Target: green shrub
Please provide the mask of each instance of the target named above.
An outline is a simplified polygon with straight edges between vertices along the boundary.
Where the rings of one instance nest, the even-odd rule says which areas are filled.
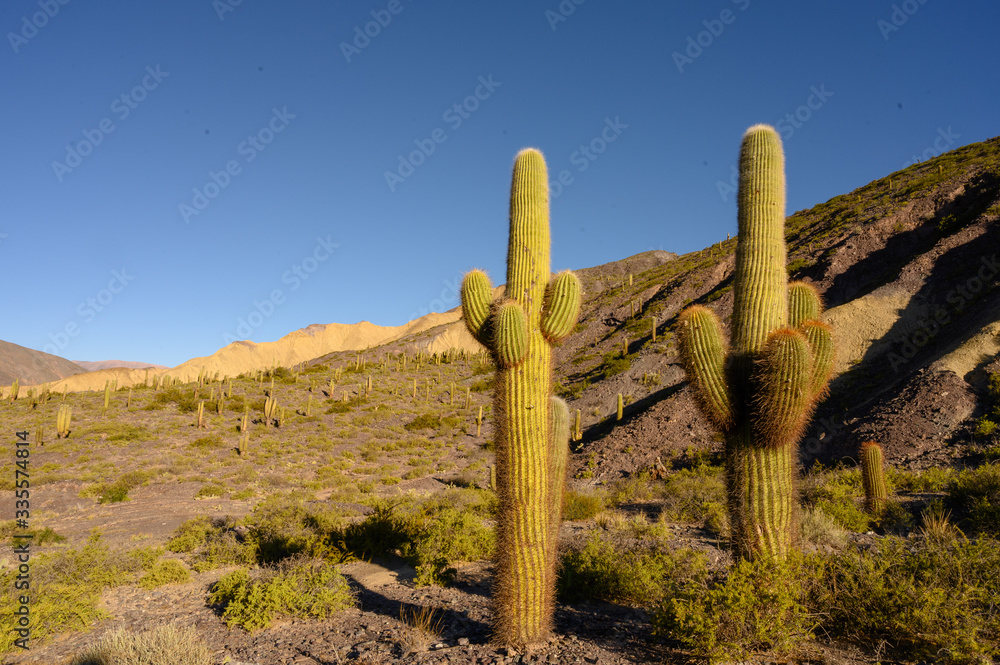
[[[200,449],[209,448],[218,448],[224,446],[225,444],[220,435],[216,434],[212,434],[207,436],[198,438],[188,445],[192,448]]]
[[[191,413],[197,411],[199,399],[195,399],[193,389],[189,392],[179,387],[175,386],[163,390],[157,391],[151,401],[145,408],[145,410],[155,410],[160,409],[171,403],[175,403],[180,413]]]
[[[1000,538],[1000,464],[986,464],[978,468],[964,470],[947,486],[947,502],[960,520],[960,525],[969,533],[988,535]]]
[[[59,632],[87,629],[95,620],[109,617],[99,604],[101,593],[104,589],[131,582],[150,560],[150,550],[112,550],[100,541],[100,536],[95,532],[85,545],[77,548],[62,549],[33,556],[31,564],[31,601],[28,627],[33,645]],[[17,569],[0,570],[0,603],[11,610],[0,613],[0,654],[13,649],[18,618],[12,610],[19,606],[17,599],[23,592],[14,588]]]
[[[432,429],[437,430],[448,429],[455,428],[462,420],[456,416],[444,417],[438,414],[425,413],[418,416],[403,426],[407,431],[413,431],[423,429]]]
[[[189,553],[205,543],[208,535],[214,528],[210,519],[204,516],[200,516],[186,521],[176,530],[174,536],[166,542],[166,550],[177,553]]]
[[[410,540],[402,549],[403,554],[418,572],[415,582],[418,586],[435,584],[442,585],[449,583],[455,575],[455,569],[451,566],[458,561],[475,561],[491,556],[495,546],[495,535],[493,529],[487,527],[480,518],[468,512],[446,508],[418,520]]]
[[[563,520],[570,521],[587,520],[602,512],[606,508],[603,496],[599,494],[567,490],[563,495],[562,514]]]
[[[152,473],[147,471],[132,471],[124,474],[116,481],[108,483],[100,483],[89,486],[80,492],[80,497],[96,497],[101,504],[127,501],[129,491],[147,482]]]
[[[913,492],[939,492],[944,491],[955,475],[955,471],[947,467],[931,467],[922,471],[909,471],[899,470],[892,467],[886,467],[887,482],[890,486],[890,491],[894,487],[900,491]]]
[[[650,548],[622,547],[593,533],[583,549],[566,551],[560,559],[557,582],[557,595],[562,602],[572,602],[589,599],[640,604],[648,604],[661,600],[671,581],[685,579],[705,568],[705,557],[691,550],[680,550],[669,553],[660,552]]]
[[[804,506],[823,512],[843,528],[855,532],[867,532],[871,525],[871,518],[861,508],[863,493],[860,470],[837,468],[829,470],[818,468],[810,472],[803,483],[802,499]]]
[[[178,628],[172,625],[163,625],[154,629],[140,633],[131,632],[121,627],[106,634],[98,641],[73,658],[69,665],[209,665],[213,663],[211,651],[194,627]]]
[[[253,575],[242,569],[227,574],[214,586],[209,598],[209,604],[223,606],[223,619],[229,627],[240,626],[251,633],[270,626],[274,619],[284,616],[322,619],[353,606],[355,601],[349,585],[338,569],[321,560],[298,556],[289,559],[274,567],[256,570]]]
[[[138,585],[142,588],[147,589],[151,589],[168,584],[184,583],[190,581],[191,577],[190,573],[186,567],[179,561],[175,559],[168,559],[156,562],[139,580]]]
[[[993,434],[997,426],[995,422],[984,415],[978,420],[974,432],[974,436],[982,438],[987,437]]]
[[[600,372],[602,378],[608,378],[625,372],[629,370],[631,366],[631,357],[627,355],[623,356],[620,351],[615,351],[604,354]]]
[[[677,641],[695,654],[712,662],[723,660],[745,660],[758,650],[790,654],[803,639],[810,636],[811,626],[798,579],[799,560],[795,559],[785,564],[763,560],[739,562],[725,574],[711,574],[704,568],[696,570],[694,575],[668,586],[664,599],[655,611],[652,621],[655,635]]]
[[[712,513],[717,512],[717,506],[726,505],[726,499],[722,467],[704,465],[700,465],[692,469],[684,469],[671,473],[665,480],[659,492],[663,503],[663,516],[673,521],[695,523],[704,523]]]
[[[222,497],[229,491],[224,485],[217,483],[210,483],[201,487],[195,495],[194,499],[213,498]]]
[[[819,627],[832,636],[850,639],[875,647],[884,642],[902,649],[908,660],[927,659],[949,663],[978,663],[997,654],[1000,646],[996,600],[1000,595],[1000,544],[986,539],[974,542],[959,538],[948,545],[929,543],[918,545],[888,536],[874,550],[864,551],[852,548],[837,554],[813,558],[813,569],[802,583],[808,585],[810,610],[823,619]]]

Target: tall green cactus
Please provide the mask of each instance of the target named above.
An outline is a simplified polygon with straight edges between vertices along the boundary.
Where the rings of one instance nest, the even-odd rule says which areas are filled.
[[[797,443],[817,400],[823,395],[832,369],[833,346],[830,328],[817,320],[822,308],[817,291],[805,283],[787,284],[784,232],[785,182],[781,140],[773,128],[759,124],[746,131],[741,149],[738,207],[739,232],[734,275],[734,309],[732,319],[732,352],[727,350],[717,316],[707,307],[694,306],[681,313],[681,355],[704,414],[725,435],[728,497],[732,540],[736,551],[741,557],[785,557],[794,541],[794,489]]]
[[[862,478],[866,501],[866,509],[868,513],[876,517],[880,516],[888,498],[888,493],[884,470],[883,451],[876,441],[868,441],[861,444],[860,453],[862,465]]]
[[[510,201],[510,227],[505,298],[494,301],[489,277],[478,269],[466,274],[461,291],[464,319],[469,330],[492,354],[497,367],[495,387],[497,493],[499,501],[494,637],[499,644],[525,645],[542,641],[551,629],[554,600],[556,545],[568,444],[568,410],[551,402],[552,344],[566,337],[574,328],[579,314],[580,282],[571,271],[551,276],[547,169],[542,154],[535,149],[525,149],[518,154],[514,165]]]

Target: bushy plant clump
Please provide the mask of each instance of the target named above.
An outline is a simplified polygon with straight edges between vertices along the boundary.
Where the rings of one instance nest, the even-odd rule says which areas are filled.
[[[209,597],[209,603],[224,607],[222,618],[230,627],[239,626],[250,632],[266,628],[277,618],[286,616],[321,619],[353,606],[355,601],[348,583],[336,567],[330,566],[324,561],[303,556],[294,556],[273,567],[258,569],[251,573],[242,568],[227,574],[216,583]]]
[[[142,572],[151,568],[162,550],[139,548],[128,551],[110,549],[96,533],[81,547],[59,550],[34,556],[31,563],[29,628],[32,644],[63,631],[87,629],[94,621],[109,616],[98,604],[103,590],[133,581]],[[13,629],[21,627],[13,610],[19,606],[18,598],[24,591],[15,589],[15,579],[18,574],[16,568],[0,571],[0,603],[11,610],[0,613],[0,654],[13,648],[17,634]]]
[[[557,592],[559,599],[565,603],[588,599],[647,605],[657,602],[669,591],[672,583],[679,579],[686,579],[705,570],[705,556],[690,550],[670,551],[650,546],[623,548],[597,533],[593,533],[582,549],[566,551],[560,560],[558,571]]]

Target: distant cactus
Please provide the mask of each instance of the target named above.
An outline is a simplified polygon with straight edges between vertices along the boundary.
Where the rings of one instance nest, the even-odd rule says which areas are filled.
[[[623,418],[623,410],[624,404],[623,397],[622,393],[618,393],[617,397],[616,416],[616,421],[621,421]]]
[[[19,382],[16,378],[12,383],[9,398],[11,403],[17,400],[19,391]]]
[[[248,450],[249,440],[250,435],[249,431],[244,431],[241,435],[239,440],[238,447],[238,453],[240,456],[244,456]]]
[[[703,306],[691,306],[679,316],[681,357],[704,414],[726,437],[726,467],[732,540],[737,554],[745,558],[786,556],[792,547],[797,442],[819,397],[823,394],[832,368],[833,346],[830,328],[816,320],[822,308],[815,290],[800,284],[787,285],[784,232],[785,179],[781,141],[774,129],[759,124],[746,132],[740,154],[739,228],[734,275],[734,308],[732,318],[733,351],[728,352],[715,313]]]
[[[265,399],[264,411],[263,412],[265,425],[269,425],[276,414],[277,406],[277,402],[276,397],[270,396]]]
[[[104,399],[103,414],[106,414],[109,408],[110,404],[111,388],[111,384],[109,380],[106,380],[104,391]]]
[[[64,405],[59,408],[57,415],[57,438],[68,438],[70,431],[72,412],[71,407]]]
[[[582,433],[581,410],[576,408],[575,412],[573,441],[580,441],[582,438]]]
[[[204,417],[204,401],[199,401],[198,405],[197,416],[197,428],[205,428]]]
[[[543,156],[535,149],[521,151],[515,161],[510,200],[510,227],[505,298],[494,301],[490,282],[484,272],[474,270],[466,275],[461,291],[464,320],[471,334],[492,352],[497,367],[495,385],[497,493],[499,502],[494,634],[499,643],[523,645],[541,642],[551,629],[554,598],[556,537],[562,498],[564,460],[568,443],[554,435],[551,396],[552,344],[566,337],[576,326],[580,302],[580,281],[570,272],[551,276],[547,172]]]
[[[865,506],[868,513],[876,517],[880,515],[888,499],[888,494],[884,468],[883,450],[876,441],[868,441],[861,444],[860,453],[862,465],[862,478],[866,501]]]
[[[239,429],[240,429],[240,432],[245,432],[248,430],[249,418],[249,413],[250,409],[249,405],[246,404],[244,414],[241,421]]]

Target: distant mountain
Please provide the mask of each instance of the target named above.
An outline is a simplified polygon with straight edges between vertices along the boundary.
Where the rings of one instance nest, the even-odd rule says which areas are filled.
[[[479,348],[478,344],[467,331],[457,308],[445,313],[431,313],[400,326],[379,326],[366,321],[353,324],[314,324],[291,333],[273,342],[236,341],[208,356],[191,359],[173,368],[143,366],[131,367],[112,365],[51,383],[52,390],[82,391],[103,389],[106,381],[113,381],[120,387],[142,384],[161,375],[184,381],[193,381],[202,373],[211,376],[237,376],[243,373],[279,366],[289,367],[338,351],[362,350],[401,340],[407,348],[431,353],[452,348]],[[32,383],[21,379],[22,386]],[[0,395],[5,394],[0,382]]]
[[[165,366],[134,361],[109,360],[101,361],[83,361],[77,360],[72,362],[78,365],[88,371],[95,371],[103,369],[117,368],[142,369],[150,368],[159,369],[166,369]]]
[[[0,384],[11,384],[16,378],[20,385],[30,385],[53,381],[86,372],[86,369],[70,361],[60,357],[0,340]]]

